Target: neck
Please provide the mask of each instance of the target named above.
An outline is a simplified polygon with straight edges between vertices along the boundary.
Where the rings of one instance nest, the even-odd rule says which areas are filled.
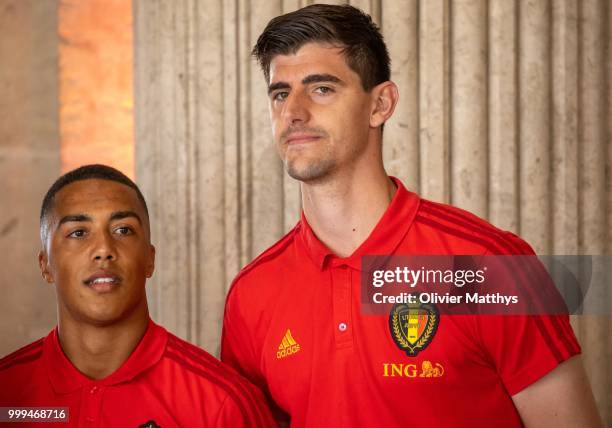
[[[136,309],[128,319],[108,325],[101,326],[82,322],[77,322],[73,319],[60,313],[58,325],[59,340],[63,351],[67,357],[78,370],[89,378],[98,380],[106,377],[116,371],[126,361],[146,332],[149,320],[148,311],[145,300],[144,306]]]
[[[366,240],[388,207],[395,192],[395,186],[385,172],[381,162],[377,168],[356,168],[348,173],[314,184],[302,183],[302,198],[304,213],[309,224],[318,238],[332,251],[340,257],[348,257]]]

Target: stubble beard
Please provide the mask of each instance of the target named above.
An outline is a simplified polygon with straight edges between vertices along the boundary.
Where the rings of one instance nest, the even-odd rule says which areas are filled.
[[[300,165],[299,159],[285,159],[285,168],[289,176],[301,182],[310,183],[320,181],[329,176],[336,166],[336,163],[329,153],[326,153],[326,156],[321,159],[313,159],[308,161],[306,165]]]
[[[288,175],[297,180],[303,182],[319,181],[328,175],[335,165],[332,160],[327,160],[309,164],[306,168],[299,169],[295,167],[295,163],[286,163],[285,166]]]
[[[285,169],[290,177],[302,182],[309,182],[320,181],[329,175],[336,168],[336,163],[330,146],[326,145],[323,149],[323,153],[313,158],[299,159],[303,156],[306,156],[313,148],[306,149],[306,153],[297,153],[297,158],[291,158],[286,151],[283,162]],[[326,131],[322,128],[317,127],[295,126],[290,126],[280,136],[282,146],[286,143],[287,138],[292,134],[296,132],[308,132],[316,135],[323,140],[327,140],[329,137]],[[316,145],[323,142],[317,142]],[[314,149],[318,151],[315,145]]]

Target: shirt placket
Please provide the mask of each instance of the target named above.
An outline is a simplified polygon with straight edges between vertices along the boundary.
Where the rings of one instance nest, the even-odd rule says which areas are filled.
[[[333,324],[335,343],[337,348],[347,348],[353,346],[353,329],[351,311],[351,282],[352,270],[345,264],[334,265],[333,262],[331,268],[332,288],[333,310]]]
[[[100,423],[102,400],[104,389],[103,385],[91,384],[83,388],[82,393],[82,397],[81,414],[79,426],[88,428],[99,427]]]

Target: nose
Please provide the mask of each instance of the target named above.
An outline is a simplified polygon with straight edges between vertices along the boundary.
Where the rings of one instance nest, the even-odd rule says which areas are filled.
[[[308,98],[300,91],[292,91],[285,100],[283,107],[283,117],[286,123],[290,125],[294,125],[300,123],[307,123],[310,117],[308,102]]]
[[[117,256],[116,251],[113,240],[109,232],[101,232],[98,236],[93,242],[92,255],[92,259],[96,261],[109,261],[116,260]]]

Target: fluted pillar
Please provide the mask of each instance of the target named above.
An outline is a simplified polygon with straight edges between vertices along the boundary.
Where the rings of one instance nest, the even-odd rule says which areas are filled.
[[[483,0],[455,0],[451,12],[451,45],[450,49],[451,67],[451,173],[453,178],[451,182],[451,202],[467,209],[477,215],[484,217],[488,216],[488,204],[486,199],[479,196],[488,194],[487,176],[488,168],[487,145],[487,127],[488,123],[487,94],[487,3]]]
[[[611,120],[611,116],[605,116],[606,106],[611,100],[601,96],[602,88],[606,87],[604,54],[605,50],[605,23],[604,4],[610,2],[605,0],[584,0],[579,2],[578,14],[580,22],[579,30],[581,35],[579,42],[578,68],[580,77],[579,81],[578,138],[579,143],[578,158],[579,165],[578,184],[578,212],[579,216],[578,233],[579,252],[583,254],[603,254],[605,250],[605,242],[606,216],[605,182],[606,178],[606,123]],[[612,397],[610,390],[611,377],[610,370],[611,361],[601,345],[610,341],[606,321],[599,316],[587,315],[580,322],[579,333],[585,347],[584,360],[598,404],[605,419],[610,419],[609,407]],[[612,290],[601,289],[598,296],[590,296],[597,299],[607,299],[612,303]],[[612,79],[609,75],[608,84],[612,84]]]
[[[550,151],[551,140],[550,131],[550,103],[551,89],[549,83],[551,69],[550,60],[551,45],[550,36],[550,0],[528,0],[519,2],[519,105],[519,119],[520,223],[520,230],[523,237],[529,241],[538,253],[549,254],[551,237],[549,225],[550,209],[549,205]]]
[[[418,149],[420,153],[419,186],[420,192],[424,197],[443,202],[450,202],[450,169],[449,165],[450,153],[450,101],[449,80],[450,8],[448,0],[434,0],[426,2],[419,2],[419,56],[418,60],[419,78],[419,132]],[[402,87],[399,94],[403,94]]]
[[[488,173],[489,193],[488,209],[490,221],[503,229],[517,230],[519,223],[518,213],[519,209],[518,138],[517,126],[518,118],[517,57],[517,5],[515,0],[494,0],[489,2],[488,16],[489,20],[489,53],[488,58],[489,68],[488,103],[489,107],[488,118],[488,145],[489,169]]]
[[[408,186],[418,192],[419,187],[419,168],[420,158],[418,142],[419,126],[419,95],[418,88],[419,76],[418,15],[417,0],[411,0],[400,3],[392,1],[386,8],[387,13],[383,14],[382,28],[386,36],[389,53],[394,65],[392,79],[402,90],[399,101],[394,114],[395,119],[385,126],[383,152],[384,156],[388,161],[386,165],[388,173],[401,179]]]

